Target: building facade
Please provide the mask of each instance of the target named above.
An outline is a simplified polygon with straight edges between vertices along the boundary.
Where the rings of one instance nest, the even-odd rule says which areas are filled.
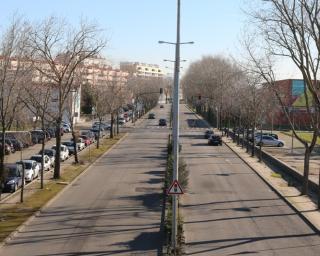
[[[153,64],[149,64],[137,62],[120,62],[120,70],[123,71],[127,72],[131,75],[139,77],[157,77],[161,78],[165,76],[165,73],[163,69],[158,66],[160,65]]]

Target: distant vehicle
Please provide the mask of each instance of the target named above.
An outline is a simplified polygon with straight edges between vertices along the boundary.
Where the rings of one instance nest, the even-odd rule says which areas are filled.
[[[55,163],[55,157],[56,151],[53,149],[44,149],[44,155],[45,155],[49,156],[51,165],[51,167],[53,167]],[[42,155],[42,150],[41,151],[40,149],[39,154]]]
[[[92,142],[91,138],[85,135],[80,135],[79,138],[82,138],[84,142],[86,147],[90,145]]]
[[[42,130],[33,130],[31,131],[30,131],[32,139],[32,141],[34,144],[41,143],[44,141],[46,141],[50,138],[48,138],[48,133],[47,133]]]
[[[262,135],[272,136],[273,138],[278,139],[279,139],[277,134],[269,133],[262,133]],[[255,134],[256,137],[261,135],[261,132],[259,132]]]
[[[210,129],[209,129],[205,131],[205,136],[204,134],[205,139],[209,139],[209,138],[213,133],[214,135],[214,131]]]
[[[161,103],[160,108],[164,108],[164,104],[163,106]]]
[[[5,178],[3,191],[6,192],[14,192],[19,188],[22,186],[22,181],[23,183],[22,177],[22,173],[23,169],[22,165],[18,164],[5,164],[4,167],[4,171],[6,174],[6,178]]]
[[[160,119],[159,120],[159,126],[167,126],[167,122],[166,119],[162,118]]]
[[[4,147],[5,153],[5,155],[7,155],[11,154],[11,149],[10,145],[9,145],[5,143],[4,145],[5,149]],[[2,149],[3,146],[1,145],[3,145],[1,141],[0,144],[0,148]],[[2,154],[2,150],[0,150],[0,154]]]
[[[11,139],[7,139],[6,137],[5,142],[5,144],[9,146],[7,149],[10,149],[10,153],[15,153],[16,149],[15,151],[14,145]],[[1,145],[2,144],[2,140],[0,140]]]
[[[148,118],[149,119],[155,119],[155,114],[153,113],[149,113]]]
[[[118,120],[119,125],[124,125],[126,122],[124,118],[122,117],[121,116]]]
[[[40,170],[40,166],[37,161],[31,160],[24,160],[16,162],[16,164],[24,165],[25,175],[25,181],[30,182],[35,178],[37,178],[39,175]]]
[[[61,145],[65,145],[68,149],[69,153],[69,155],[73,155],[75,154],[74,143],[73,141],[66,141],[61,143],[63,144]]]
[[[274,137],[267,135],[262,135],[262,138],[261,136],[257,136],[255,137],[255,141],[258,146],[273,146],[282,147],[284,146],[284,142],[281,140],[275,139]]]
[[[208,145],[218,145],[222,146],[222,141],[221,136],[213,134],[209,137],[208,141]]]
[[[45,155],[43,157],[44,157],[44,161],[43,170],[45,171],[49,171],[51,167],[51,162],[49,156]],[[30,160],[33,160],[39,163],[40,167],[40,171],[42,166],[42,155],[34,155],[30,157]]]
[[[61,128],[62,128],[64,133],[67,133],[71,132],[71,128],[69,124],[65,123],[64,122],[61,126]]]
[[[78,138],[76,143],[77,145],[77,149],[80,151],[84,149],[85,148],[85,144],[83,139],[82,138]],[[73,141],[72,137],[70,141],[73,142]]]
[[[93,143],[95,140],[95,133],[93,131],[89,130],[80,130],[80,134],[81,136],[83,135],[89,137],[91,139],[91,143]]]
[[[64,160],[68,159],[69,155],[69,152],[68,147],[64,146],[66,145],[61,145],[60,150],[60,158],[62,161],[66,161]],[[53,144],[52,149],[57,150],[57,146],[55,144],[54,146]]]

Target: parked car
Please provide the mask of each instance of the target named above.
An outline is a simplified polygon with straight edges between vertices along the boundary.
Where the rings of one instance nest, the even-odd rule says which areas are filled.
[[[24,147],[23,143],[20,141],[16,139],[10,139],[12,143],[15,150],[16,151],[21,151]]]
[[[205,139],[209,139],[210,136],[214,134],[214,131],[210,129],[209,129],[205,131],[205,136],[204,134]]]
[[[62,128],[64,133],[67,133],[71,132],[71,128],[69,124],[65,123],[64,122],[61,126],[61,128]]]
[[[7,144],[5,143],[4,145],[5,149],[4,147],[5,153],[5,155],[9,155],[11,152],[11,147]],[[0,154],[2,154],[2,149],[3,145],[0,141]]]
[[[46,133],[42,130],[34,130],[30,131],[31,133],[32,142],[35,143],[33,144],[42,143],[43,140],[47,141],[49,139],[48,137],[48,133]]]
[[[5,164],[4,167],[5,178],[3,192],[15,192],[16,190],[22,186],[22,181],[23,183],[22,177],[22,173],[23,169],[22,165],[18,164]]]
[[[149,113],[148,118],[149,119],[155,119],[155,114],[153,113]]]
[[[67,146],[63,145],[61,145],[60,150],[60,158],[63,162],[64,161],[67,159],[68,159],[69,155],[69,151]],[[52,149],[57,150],[57,146],[55,144],[54,146],[53,144]]]
[[[218,145],[222,146],[222,140],[221,136],[214,134],[213,134],[209,137],[208,141],[208,145]]]
[[[279,139],[277,134],[269,133],[262,133],[262,135],[265,135],[274,137],[275,139]],[[261,135],[261,132],[259,132],[255,134],[256,137]]]
[[[77,145],[77,149],[80,151],[84,149],[85,148],[85,144],[83,139],[82,138],[78,138],[76,143]],[[69,140],[73,142],[73,138],[72,138]]]
[[[61,143],[63,144],[62,145],[66,146],[68,148],[69,154],[70,155],[71,155],[75,154],[74,143],[73,141],[65,141]]]
[[[126,122],[124,118],[125,117],[119,117],[118,121],[119,125],[124,125]]]
[[[5,144],[9,146],[8,150],[9,149],[10,149],[10,153],[15,153],[16,150],[15,150],[13,142],[9,139],[6,138],[5,140]],[[2,143],[2,140],[0,140],[0,143]]]
[[[159,120],[159,126],[167,126],[167,122],[166,119],[162,118],[160,119]]]
[[[39,163],[33,160],[23,160],[21,161],[16,162],[16,164],[25,165],[23,166],[25,173],[25,177],[24,177],[26,182],[31,182],[33,179],[39,177],[40,167]]]
[[[44,155],[45,155],[49,156],[51,164],[51,167],[54,167],[55,161],[55,157],[56,151],[53,149],[44,149]],[[39,154],[42,155],[42,150],[41,151],[40,149]]]
[[[44,161],[43,170],[45,171],[49,171],[51,167],[51,162],[49,156],[45,155],[43,156]],[[42,155],[34,155],[30,157],[30,160],[33,160],[39,163],[40,169],[41,171],[42,165]]]
[[[95,139],[95,135],[94,132],[93,132],[90,130],[81,130],[80,132],[80,136],[84,135],[85,136],[89,137],[91,141],[91,143],[94,143]]]
[[[90,145],[92,142],[91,138],[85,135],[80,135],[79,137],[83,139],[84,142],[86,147]]]
[[[273,146],[282,147],[284,146],[284,142],[281,140],[275,139],[274,137],[267,135],[263,135],[261,136],[257,136],[255,137],[255,141],[258,146]]]
[[[164,105],[160,105],[160,108],[164,108]]]

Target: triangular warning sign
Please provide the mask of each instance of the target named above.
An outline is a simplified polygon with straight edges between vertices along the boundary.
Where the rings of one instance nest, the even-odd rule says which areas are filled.
[[[180,186],[177,180],[174,180],[170,187],[169,188],[167,192],[168,195],[183,194],[182,188]]]

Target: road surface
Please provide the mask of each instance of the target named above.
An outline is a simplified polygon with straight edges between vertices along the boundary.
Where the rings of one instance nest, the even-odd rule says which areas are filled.
[[[158,119],[138,122],[135,129],[131,128],[129,135],[112,149],[109,153],[100,158],[92,167],[48,206],[13,239],[0,250],[0,255],[31,256],[108,255],[157,255],[161,252],[162,238],[160,233],[161,211],[161,190],[166,163],[166,150],[168,134],[168,128],[158,128]],[[168,117],[169,105],[163,109],[156,108],[155,113],[157,117]]]
[[[283,256],[288,255],[292,256],[297,255],[320,255],[320,237],[271,189],[259,178],[257,174],[246,165],[226,146],[208,146],[204,136],[205,124],[199,121],[185,106],[181,105],[181,132],[182,156],[186,161],[190,171],[189,182],[189,187],[186,194],[181,199],[186,245],[186,255],[279,255]]]

